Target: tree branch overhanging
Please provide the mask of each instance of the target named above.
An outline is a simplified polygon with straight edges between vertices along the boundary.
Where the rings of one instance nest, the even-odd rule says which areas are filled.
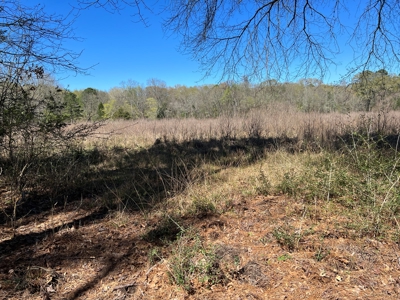
[[[159,12],[166,16],[164,25],[167,31],[181,36],[181,51],[199,62],[205,74],[218,74],[221,78],[234,79],[250,74],[254,77],[286,79],[299,76],[304,77],[311,76],[324,77],[331,68],[341,63],[336,56],[348,48],[352,48],[354,55],[350,73],[374,67],[400,66],[399,50],[400,42],[400,30],[399,26],[400,4],[397,0],[346,1],[342,0],[331,1],[327,0],[252,0],[248,1],[224,0],[187,0],[165,1],[157,0],[153,3],[142,0],[77,0],[85,8],[95,6],[114,11],[120,11],[126,7],[132,8],[143,19],[142,8],[152,7],[152,12],[161,7]]]

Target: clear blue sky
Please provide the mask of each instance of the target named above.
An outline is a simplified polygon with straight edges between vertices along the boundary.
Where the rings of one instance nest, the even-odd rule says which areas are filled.
[[[216,82],[217,78],[207,78],[206,81],[202,80],[203,76],[199,71],[198,64],[178,51],[179,41],[176,37],[169,37],[163,32],[161,24],[162,20],[160,16],[148,13],[148,28],[142,22],[135,22],[136,18],[132,15],[135,11],[127,9],[113,14],[98,8],[93,8],[81,11],[74,24],[76,36],[83,39],[79,42],[69,42],[64,46],[78,52],[83,50],[78,62],[80,67],[88,67],[93,66],[88,76],[82,75],[75,76],[71,75],[67,78],[59,81],[62,86],[72,90],[90,87],[102,90],[106,90],[119,86],[122,81],[134,80],[141,84],[146,84],[147,80],[153,78],[165,81],[168,86],[174,86],[178,84],[190,86]],[[45,5],[46,11],[63,15],[71,10],[70,3],[77,2],[65,0],[60,1],[48,0],[23,0],[28,6],[38,3]]]
[[[156,14],[144,13],[148,18],[148,28],[132,15],[135,11],[131,9],[126,9],[114,14],[98,8],[91,8],[81,11],[74,24],[76,36],[83,39],[79,42],[69,42],[64,46],[78,52],[83,51],[78,61],[81,68],[92,67],[89,71],[90,75],[71,75],[59,81],[62,86],[71,90],[82,89],[90,87],[106,91],[114,87],[120,86],[121,82],[131,80],[146,85],[147,80],[153,78],[165,81],[168,86],[183,85],[189,86],[216,83],[221,79],[217,76],[203,79],[203,74],[199,72],[199,65],[189,57],[182,54],[178,51],[179,37],[165,35],[162,29],[162,17]],[[76,0],[20,0],[27,5],[34,5],[39,3],[45,6],[47,12],[65,15],[71,10],[71,4],[76,4]],[[335,58],[337,66],[330,69],[325,82],[331,82],[338,81],[346,72],[347,63],[353,58],[353,52],[346,50]],[[341,44],[341,50],[346,49],[345,42],[339,35],[338,40]]]

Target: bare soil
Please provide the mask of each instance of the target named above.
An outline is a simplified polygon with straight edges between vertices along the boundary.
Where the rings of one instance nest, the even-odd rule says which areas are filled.
[[[15,236],[7,224],[0,225],[0,299],[225,299],[400,299],[400,254],[398,242],[388,239],[360,235],[358,230],[349,229],[349,217],[342,215],[340,205],[319,203],[309,206],[281,195],[248,198],[240,196],[232,198],[231,205],[221,213],[183,217],[177,221],[182,227],[196,230],[206,245],[214,248],[221,279],[217,282],[206,282],[194,277],[189,290],[175,284],[169,275],[173,250],[178,240],[174,241],[174,232],[169,236],[160,234],[162,222],[157,214],[144,215],[139,213],[112,213],[94,208],[88,210],[88,205],[73,203],[53,211],[26,217],[24,224],[17,228]],[[158,259],[150,261],[151,249],[159,249]]]

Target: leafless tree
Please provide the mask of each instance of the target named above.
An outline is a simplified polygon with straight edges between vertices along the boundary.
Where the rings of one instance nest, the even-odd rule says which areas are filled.
[[[9,77],[11,73],[17,76],[21,76],[36,68],[36,72],[40,68],[45,72],[53,74],[67,70],[77,72],[84,72],[84,68],[78,67],[76,61],[80,54],[69,50],[64,47],[66,40],[78,39],[74,36],[72,24],[75,18],[71,13],[66,16],[50,15],[44,11],[44,7],[39,4],[31,7],[25,6],[14,0],[5,0],[0,2],[0,38],[1,72],[0,76],[5,76]]]
[[[22,133],[26,135],[29,133],[33,135],[43,128],[39,124],[39,113],[41,116],[49,103],[55,100],[54,96],[48,94],[38,93],[37,87],[44,84],[49,74],[56,74],[64,71],[85,72],[75,63],[80,53],[75,53],[63,47],[64,43],[67,39],[74,39],[73,33],[71,29],[72,16],[64,17],[48,15],[40,5],[30,7],[21,5],[19,1],[5,0],[0,3],[0,129],[0,149],[6,147],[10,158]]]
[[[167,117],[168,103],[169,94],[168,93],[168,89],[166,84],[164,81],[154,78],[152,78],[147,81],[146,94],[148,96],[154,98],[157,102],[157,117],[159,118],[163,118]]]
[[[23,179],[25,174],[34,164],[36,159],[51,149],[59,146],[62,141],[66,143],[77,136],[87,135],[93,125],[83,125],[67,130],[67,123],[63,110],[63,94],[61,89],[54,85],[54,76],[62,76],[66,71],[84,74],[85,70],[77,65],[77,59],[80,53],[73,52],[64,47],[66,40],[75,39],[72,29],[73,15],[61,16],[47,14],[42,5],[30,6],[22,5],[19,1],[11,0],[2,0],[0,4],[0,161],[6,169],[5,173],[14,180],[16,187],[21,191],[24,187]]]

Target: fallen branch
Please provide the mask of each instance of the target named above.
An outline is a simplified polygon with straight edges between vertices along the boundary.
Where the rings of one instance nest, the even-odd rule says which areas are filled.
[[[136,285],[136,283],[128,283],[130,284],[120,285],[113,288],[113,291],[121,289],[125,289]]]

